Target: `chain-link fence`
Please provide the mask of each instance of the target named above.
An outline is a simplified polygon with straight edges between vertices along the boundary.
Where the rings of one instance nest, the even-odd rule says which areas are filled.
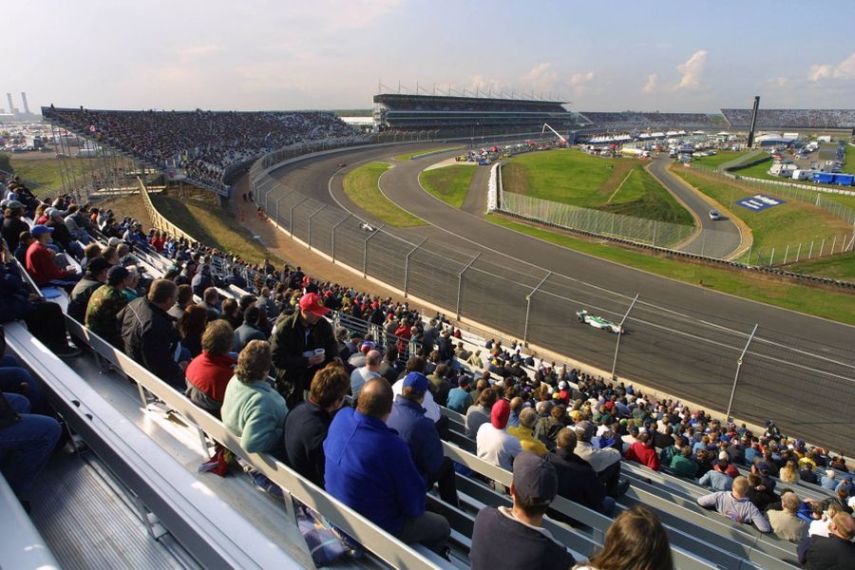
[[[695,231],[694,226],[664,222],[656,220],[629,216],[540,199],[516,193],[500,191],[500,211],[520,217],[558,227],[609,237],[614,237],[657,247],[669,248],[689,238]]]

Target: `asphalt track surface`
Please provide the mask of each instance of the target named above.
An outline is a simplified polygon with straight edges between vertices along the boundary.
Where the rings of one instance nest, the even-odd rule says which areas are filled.
[[[549,272],[553,272],[531,298],[528,337],[536,343],[610,371],[617,337],[575,322],[574,314],[580,307],[614,320],[619,320],[637,293],[639,300],[626,322],[627,334],[622,336],[616,373],[716,410],[726,409],[740,353],[754,325],[759,324],[757,334],[744,358],[732,415],[760,424],[770,417],[786,432],[851,456],[855,455],[855,390],[854,327],[761,304],[643,272],[557,246],[496,226],[476,215],[450,207],[421,189],[417,180],[419,171],[446,156],[437,155],[399,163],[380,179],[381,190],[393,201],[430,223],[423,227],[390,230],[391,234],[415,244],[428,237],[428,247],[436,253],[432,272],[416,276],[447,292],[457,288],[456,271],[477,253],[481,254],[466,276],[463,287],[462,314],[521,338],[526,309],[525,298]],[[343,170],[414,149],[410,147],[361,149],[324,157],[316,157],[279,169],[272,174],[281,184],[270,193],[271,201],[292,189],[378,224],[345,197],[341,184]],[[446,294],[444,305],[453,313],[454,298]]]
[[[657,158],[650,164],[649,171],[669,192],[678,197],[680,201],[694,213],[701,226],[701,231],[679,249],[684,252],[722,259],[728,259],[730,255],[740,248],[741,238],[739,229],[733,221],[723,216],[722,219],[714,221],[709,218],[709,211],[715,207],[681,179],[666,169],[673,162],[667,158]]]

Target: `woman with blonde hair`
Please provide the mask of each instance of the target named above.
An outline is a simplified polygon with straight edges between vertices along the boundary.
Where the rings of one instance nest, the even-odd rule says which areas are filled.
[[[587,565],[577,565],[573,570],[672,570],[674,566],[667,534],[658,517],[654,512],[641,505],[637,505],[620,514],[614,521],[607,531],[602,550],[591,557]]]
[[[788,460],[784,466],[779,470],[779,478],[782,483],[789,485],[794,485],[798,484],[800,478],[796,462],[792,460]]]

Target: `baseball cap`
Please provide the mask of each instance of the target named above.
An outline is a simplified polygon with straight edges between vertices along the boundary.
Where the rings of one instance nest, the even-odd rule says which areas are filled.
[[[366,353],[376,348],[376,346],[374,342],[370,340],[364,340],[360,346],[360,350],[362,353]]]
[[[87,266],[86,271],[93,276],[111,267],[110,263],[106,259],[99,257],[92,260]]]
[[[590,421],[584,420],[575,424],[575,430],[577,434],[581,440],[586,442],[590,442],[596,431],[595,427]]]
[[[128,277],[129,271],[125,268],[121,266],[117,265],[110,268],[107,275],[107,280],[108,284],[115,286],[121,282]]]
[[[510,406],[507,400],[501,399],[494,404],[491,410],[491,424],[498,429],[504,429],[508,422],[510,414]]]
[[[569,387],[568,386],[567,382],[562,380],[558,384],[558,388],[561,390],[565,390]]]
[[[558,486],[558,477],[554,466],[545,458],[530,452],[522,452],[515,457],[513,464],[513,486],[517,497],[523,501],[531,503],[550,503],[557,494]]]
[[[119,246],[122,243],[120,239],[116,237],[110,237],[108,241],[108,246],[115,247]]]
[[[300,310],[321,317],[325,316],[329,312],[330,308],[324,307],[318,294],[316,293],[307,293],[301,297],[299,304]]]
[[[23,210],[24,208],[23,204],[20,202],[16,200],[11,200],[7,202],[6,201],[5,207],[12,210]]]
[[[730,458],[729,455],[726,451],[721,451],[718,456],[718,459],[721,460],[728,460],[728,462]]]
[[[38,237],[46,233],[52,234],[54,232],[54,228],[39,224],[32,227],[30,232],[34,237]]]
[[[427,392],[428,388],[428,381],[425,375],[419,372],[413,371],[406,375],[403,381],[403,387],[409,387],[413,389],[413,391],[421,393]]]

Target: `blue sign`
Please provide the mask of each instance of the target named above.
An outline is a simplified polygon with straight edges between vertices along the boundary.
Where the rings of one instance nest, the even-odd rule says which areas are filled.
[[[784,203],[786,202],[778,198],[774,198],[760,194],[753,196],[735,202],[739,205],[747,209],[757,212],[765,210]]]

